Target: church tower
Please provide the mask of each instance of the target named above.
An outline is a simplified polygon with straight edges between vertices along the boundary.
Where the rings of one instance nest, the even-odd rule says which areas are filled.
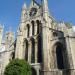
[[[14,43],[13,45],[14,41],[14,33],[10,31],[8,32],[6,32],[4,40],[4,44],[5,50],[3,53],[3,64],[2,62],[3,68],[3,73],[5,69],[5,68],[12,58],[13,56],[12,52],[13,54],[14,50]]]
[[[67,75],[66,70],[65,73],[63,69],[66,69],[67,71],[67,67],[69,70],[71,63],[67,60],[71,59],[68,57],[69,55],[72,59],[72,57],[68,51],[66,46],[67,44],[65,40],[66,40],[66,37],[64,31],[62,31],[62,28],[65,28],[63,27],[61,27],[61,30],[58,23],[54,20],[52,16],[49,12],[48,4],[48,0],[41,0],[41,3],[39,3],[35,0],[31,0],[31,3],[29,7],[26,7],[26,4],[23,5],[21,15],[21,19],[18,29],[17,34],[16,45],[15,58],[24,59],[31,65],[32,65],[33,75]]]
[[[23,43],[25,32],[24,28],[25,30],[25,23],[27,19],[27,9],[26,4],[25,2],[22,8],[21,16],[21,20],[19,26],[17,33],[16,48],[16,53],[15,58],[17,58],[22,59],[23,57],[23,52],[24,54],[23,47]]]
[[[5,38],[5,45],[6,51],[8,49],[10,45],[14,42],[14,33],[10,31],[6,33]]]
[[[3,34],[3,28],[1,24],[0,25],[0,46],[1,46]]]
[[[43,50],[42,48],[43,52],[43,65],[44,63],[43,67],[43,71],[45,71],[45,72],[49,70],[49,58],[48,60],[49,54],[49,50],[48,46],[50,45],[48,45],[49,39],[48,41],[49,35],[48,36],[49,28],[49,23],[48,22],[49,18],[48,15],[49,17],[48,4],[48,0],[42,0],[43,14],[43,18],[44,18],[42,26],[43,26],[42,29],[42,38],[43,44],[42,42],[43,46]]]
[[[49,29],[51,26],[52,19],[50,18],[49,17],[48,1],[49,0],[41,0],[43,1],[39,4],[36,0],[31,0],[31,3],[29,7],[27,9],[26,4],[23,5],[21,15],[21,20],[18,30],[16,44],[16,51],[15,58],[24,59],[30,63],[33,67],[34,68],[36,69],[36,74],[38,74],[42,72],[42,74],[47,75],[47,71],[49,71],[50,67],[50,61],[49,57],[50,57],[49,53],[51,52],[49,52],[50,48],[49,50],[50,46],[49,48],[50,43],[49,41],[51,37],[50,35],[52,34],[50,32],[52,31],[49,31]]]
[[[27,10],[26,12],[27,9],[26,4],[25,2],[22,8],[21,18],[21,22],[24,22],[27,16]]]
[[[43,10],[43,14],[47,22],[49,14],[48,4],[48,0],[42,0],[42,4]]]
[[[60,23],[56,22],[52,16],[49,11],[48,4],[48,0],[40,0],[39,4],[37,0],[32,0],[28,8],[25,2],[22,7],[20,23],[17,32],[17,36],[14,42],[14,33],[10,31],[5,34],[5,38],[4,42],[5,50],[7,50],[1,53],[3,57],[4,67],[3,70],[9,62],[11,60],[15,58],[22,59],[23,59],[29,63],[32,67],[32,75],[75,75],[75,43],[75,32],[72,31],[72,26],[70,24],[62,22]],[[1,47],[3,27],[1,25],[0,27],[0,45]]]

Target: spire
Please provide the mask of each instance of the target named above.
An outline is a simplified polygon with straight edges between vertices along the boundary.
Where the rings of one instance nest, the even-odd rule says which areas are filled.
[[[14,41],[14,33],[9,31],[7,33],[6,31],[5,38],[5,43],[7,49],[8,47],[8,46],[12,44]]]
[[[0,46],[1,46],[3,34],[3,27],[0,23]]]
[[[48,0],[42,0],[42,4],[43,14],[44,21],[47,23],[46,26],[49,26],[48,22],[49,23],[52,21],[50,17],[49,19],[49,13],[48,4]]]
[[[22,9],[25,9],[26,11],[26,3],[24,3]]]
[[[44,12],[48,12],[48,0],[42,0],[43,6],[43,8]]]
[[[21,22],[24,22],[26,17],[27,17],[27,8],[26,3],[24,3],[22,9],[21,18]]]

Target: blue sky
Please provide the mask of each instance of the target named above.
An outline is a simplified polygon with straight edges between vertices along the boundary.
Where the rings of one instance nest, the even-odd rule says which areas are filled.
[[[13,29],[11,30],[16,32],[18,26],[20,21],[21,9],[25,1],[26,2],[28,6],[31,0],[0,0],[0,23],[4,25],[5,29],[5,31],[8,31],[10,27],[11,28]],[[55,19],[55,20],[60,21],[64,20],[66,22],[71,22],[74,26],[75,24],[75,0],[48,0],[49,6],[49,10],[51,14],[52,14]],[[41,0],[37,0],[35,1],[39,1]]]

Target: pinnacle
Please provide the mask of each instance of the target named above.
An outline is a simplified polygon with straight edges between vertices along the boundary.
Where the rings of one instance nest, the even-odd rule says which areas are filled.
[[[26,9],[26,3],[23,4],[23,9]]]

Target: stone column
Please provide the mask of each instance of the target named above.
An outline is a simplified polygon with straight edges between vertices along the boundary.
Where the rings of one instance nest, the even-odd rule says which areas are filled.
[[[32,36],[32,25],[30,25],[30,32],[29,30],[30,35],[28,36]]]
[[[48,49],[48,40],[47,35],[48,37],[47,32],[48,34],[47,29],[47,28],[44,27],[43,30],[43,37],[42,35],[43,39],[43,65],[44,63],[43,67],[44,65],[44,70],[49,70],[49,69],[48,62],[49,64],[48,59],[48,54],[49,56],[48,52],[49,54]]]
[[[26,47],[26,41],[24,41],[23,46],[23,53],[24,59],[25,59]]]
[[[37,75],[39,75],[39,69],[37,69]]]
[[[45,24],[43,23],[43,27],[42,27],[42,45],[43,47],[42,48],[43,49],[43,53],[42,54],[43,54],[43,70],[42,71],[44,73],[44,75],[52,75],[49,73],[49,70],[50,70],[50,63],[52,63],[51,60],[49,57],[51,57],[50,52],[51,49],[49,49],[51,47],[51,43],[49,43],[49,40],[48,40],[49,36],[51,41],[51,32],[47,26],[48,26],[48,23],[45,23]],[[50,35],[48,33],[50,33]],[[50,45],[49,45],[50,44]]]
[[[25,30],[25,38],[27,38],[27,27]]]
[[[35,30],[34,35],[37,35],[37,24],[35,22],[34,26],[35,24]]]
[[[56,47],[54,48],[50,51],[50,69],[57,69],[57,64],[56,55],[55,51],[56,53],[55,49],[57,47],[53,46]]]
[[[70,42],[69,37],[66,37],[66,41],[67,45],[66,44],[67,49],[68,59],[69,64],[67,64],[68,66],[67,67],[72,69],[74,66],[73,67],[73,62],[72,55]]]
[[[69,36],[69,41],[71,52],[69,52],[69,60],[71,69],[75,69],[75,49],[74,51],[75,47],[75,37]]]
[[[18,35],[17,39],[16,50],[15,54],[15,58],[23,59],[23,40],[24,42],[23,37],[22,35]]]

